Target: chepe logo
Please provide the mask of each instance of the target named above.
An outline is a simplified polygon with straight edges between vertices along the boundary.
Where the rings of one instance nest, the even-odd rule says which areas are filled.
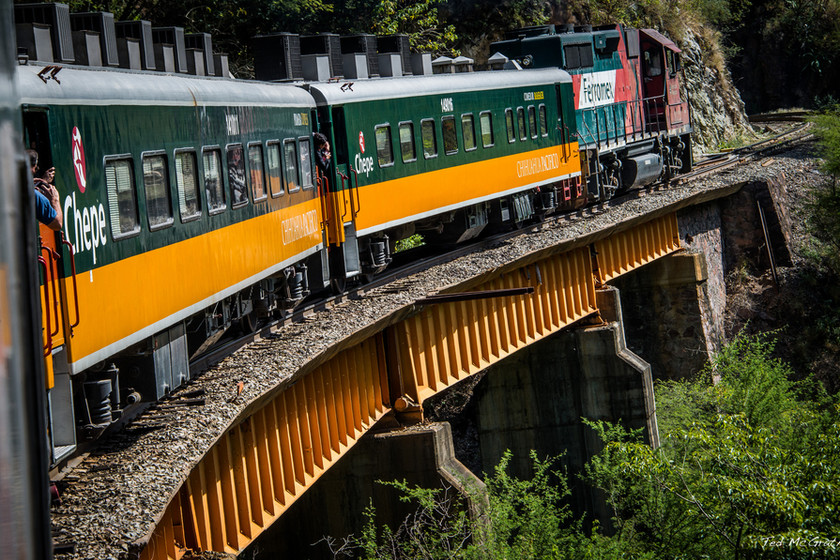
[[[73,165],[77,184],[81,193],[84,193],[86,188],[86,169],[84,151],[80,132],[78,127],[74,127],[72,133],[72,141],[71,152],[73,160]]]

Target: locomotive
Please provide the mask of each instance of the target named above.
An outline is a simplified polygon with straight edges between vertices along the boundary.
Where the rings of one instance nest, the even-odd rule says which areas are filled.
[[[669,39],[656,30],[625,28],[620,25],[600,26],[544,25],[507,32],[505,40],[493,43],[490,49],[518,62],[524,68],[558,67],[567,70],[573,78],[577,129],[581,155],[588,181],[590,199],[603,200],[611,198],[615,193],[687,172],[692,167],[690,110],[682,80],[681,50]]]
[[[159,400],[191,378],[189,362],[233,327],[253,331],[261,319],[296,305],[314,291],[344,289],[349,281],[371,277],[389,265],[396,241],[421,232],[427,244],[452,244],[608,198],[618,189],[643,184],[678,160],[662,156],[687,129],[672,130],[667,110],[661,124],[655,109],[665,102],[641,98],[649,92],[640,90],[621,96],[593,107],[581,102],[581,83],[593,77],[565,68],[549,55],[531,55],[530,69],[311,81],[250,81],[207,76],[30,61],[16,69],[21,88],[24,141],[55,169],[66,224],[58,234],[41,227],[43,336],[53,465],[73,453],[81,437],[95,437],[134,402]],[[329,165],[316,166],[313,133],[324,134],[335,151]],[[628,125],[621,130],[600,127],[606,114]],[[616,67],[632,58],[626,51],[609,54]],[[619,44],[635,31],[614,28]],[[616,185],[615,161],[625,170]],[[665,39],[644,29],[646,40]],[[594,54],[600,39],[588,34]],[[192,69],[203,69],[197,57]]]

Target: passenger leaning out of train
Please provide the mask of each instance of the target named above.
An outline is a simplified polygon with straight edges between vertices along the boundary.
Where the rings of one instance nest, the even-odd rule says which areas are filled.
[[[315,151],[315,161],[318,169],[322,175],[327,176],[331,159],[330,145],[325,135],[319,132],[315,132],[313,136]]]
[[[30,148],[26,152],[29,159],[34,183],[36,206],[36,218],[51,229],[57,231],[61,229],[63,224],[63,214],[60,205],[58,192],[53,183],[56,170],[52,167],[46,170],[42,174],[38,175],[38,152]]]

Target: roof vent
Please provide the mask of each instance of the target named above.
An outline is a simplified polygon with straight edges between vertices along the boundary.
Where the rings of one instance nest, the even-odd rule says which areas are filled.
[[[212,44],[212,36],[208,33],[191,33],[184,36],[185,46],[188,51],[188,66],[191,74],[212,76],[215,75],[215,71]],[[196,53],[189,57],[190,50],[197,50],[201,52],[204,67],[202,72],[198,72],[198,57]],[[195,65],[195,71],[192,70]],[[192,59],[192,64],[189,63]]]
[[[378,61],[380,76],[385,77],[399,77],[403,75],[402,68],[402,59],[399,53],[380,53],[378,56]]]
[[[75,36],[75,32],[93,32],[97,34],[100,45],[100,56],[101,62],[97,65],[115,66],[119,66],[119,59],[117,49],[115,23],[113,14],[108,12],[88,12],[84,13],[75,13],[70,15],[70,22],[71,28],[74,33],[74,48],[78,42]],[[95,64],[88,64],[92,66]]]
[[[253,40],[253,48],[255,53],[254,70],[256,79],[267,81],[289,81],[303,79],[300,51],[300,37],[296,34],[284,32],[257,36]]]
[[[498,52],[495,53],[495,54],[488,58],[488,64],[491,70],[502,70],[509,61],[508,57]]]
[[[17,24],[45,24],[51,26],[50,32],[52,47],[52,55],[48,61],[53,61],[61,63],[71,63],[75,62],[70,23],[69,8],[67,4],[57,3],[35,3],[31,4],[15,4],[15,20]],[[34,58],[42,60],[41,56],[47,56],[40,49]],[[42,36],[43,32],[38,32],[38,36]],[[20,47],[28,47],[21,43]],[[29,35],[35,35],[34,31]],[[33,58],[32,53],[29,58]]]
[[[27,60],[46,62],[54,62],[51,32],[51,26],[47,24],[33,23],[16,24],[16,32],[19,57],[22,53],[26,53]]]
[[[131,38],[117,38],[117,46],[119,58],[119,67],[134,70],[138,70],[142,69],[141,43],[139,39]]]
[[[216,53],[213,55],[214,59],[215,76],[220,77],[231,77],[229,68],[228,55],[224,53]]]
[[[144,70],[156,70],[155,57],[155,52],[153,44],[152,31],[152,25],[150,21],[142,20],[134,21],[120,21],[115,23],[115,27],[119,54],[120,58],[120,66],[128,68],[136,68],[133,66],[129,66],[125,64],[130,58],[129,52],[134,48],[126,45],[126,41],[130,39],[136,41],[139,47],[140,57],[140,67]],[[125,55],[123,52],[125,48]]]
[[[301,56],[312,55],[326,55],[328,58],[330,77],[343,77],[341,43],[340,36],[336,34],[326,33],[315,35],[301,36],[300,41],[300,48]]]
[[[103,66],[103,60],[99,33],[82,30],[82,31],[72,31],[74,50],[77,64],[95,67],[99,67]]]
[[[329,80],[331,76],[330,67],[330,60],[328,55],[324,54],[302,54],[301,57],[303,76],[303,80],[321,82]]]
[[[188,69],[184,33],[183,27],[173,27],[152,27],[152,36],[155,46],[155,50],[156,64],[159,69],[164,69],[168,72],[188,73]],[[158,58],[159,50],[166,60],[166,56],[165,51],[167,46],[171,48],[174,61],[174,70],[167,68]],[[159,49],[159,45],[164,48]]]
[[[356,35],[343,36],[340,40],[341,50],[343,55],[356,54],[364,54],[367,65],[367,74],[371,77],[377,77],[379,73],[377,49],[377,40],[376,36],[368,34],[360,34]],[[346,66],[344,69],[346,77],[357,78],[362,78],[362,75],[350,76],[347,72]],[[348,60],[343,56],[343,62]],[[359,67],[355,70],[361,70]]]
[[[394,53],[398,54],[401,60],[401,74],[412,74],[410,44],[408,35],[402,34],[395,34],[393,35],[381,36],[377,38],[378,51],[380,55]],[[391,75],[400,75],[395,73]]]
[[[457,56],[452,62],[452,64],[456,73],[473,72],[474,59],[463,56]]]
[[[449,57],[445,56],[441,56],[432,61],[433,74],[454,73],[453,64],[453,59]]]
[[[431,75],[433,72],[431,53],[414,53],[411,57],[412,74],[417,75]]]

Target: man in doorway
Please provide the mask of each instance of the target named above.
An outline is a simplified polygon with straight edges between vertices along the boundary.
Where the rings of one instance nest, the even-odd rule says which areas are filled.
[[[47,169],[40,177],[38,174],[38,152],[29,148],[26,152],[29,159],[32,175],[34,179],[34,184],[36,203],[36,216],[39,222],[43,223],[52,230],[57,231],[61,229],[63,225],[63,214],[60,205],[59,196],[56,187],[52,184],[55,174],[55,168]]]

